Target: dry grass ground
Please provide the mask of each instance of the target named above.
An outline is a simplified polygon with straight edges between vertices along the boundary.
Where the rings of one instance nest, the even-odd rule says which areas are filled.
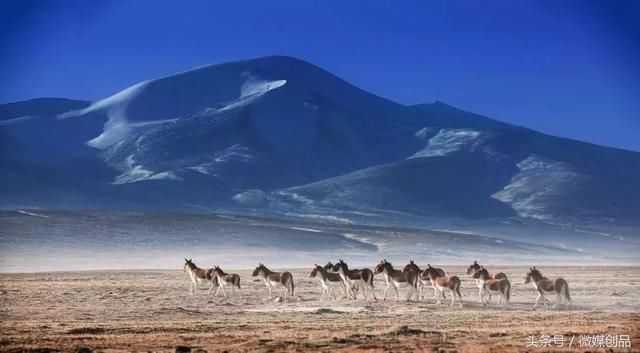
[[[188,346],[194,351],[383,351],[486,352],[550,351],[542,348],[527,348],[527,336],[564,335],[567,340],[574,335],[594,334],[631,335],[633,351],[640,351],[640,267],[611,267],[607,268],[563,267],[540,268],[547,277],[560,274],[568,280],[574,304],[570,310],[531,309],[536,294],[531,286],[522,284],[525,267],[490,268],[508,273],[513,283],[512,304],[508,308],[479,306],[477,288],[461,266],[446,269],[462,279],[463,308],[435,305],[432,299],[416,302],[375,301],[353,300],[318,301],[320,290],[317,281],[309,277],[309,270],[293,270],[297,295],[288,303],[268,302],[265,284],[251,280],[250,271],[238,271],[242,278],[242,290],[229,299],[208,295],[204,289],[193,295],[188,294],[189,282],[186,274],[180,271],[97,271],[65,273],[0,274],[0,351],[87,351],[122,352],[173,351],[177,345]],[[577,341],[572,349],[559,347],[556,351],[606,351],[577,347]],[[382,297],[383,279],[376,276],[376,295]]]

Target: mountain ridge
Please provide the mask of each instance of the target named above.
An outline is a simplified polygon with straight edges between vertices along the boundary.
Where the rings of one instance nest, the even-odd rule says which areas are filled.
[[[640,175],[640,153],[553,136],[466,111],[438,102],[406,106],[369,93],[315,65],[288,56],[271,56],[227,63],[213,64],[136,84],[99,101],[51,101],[54,108],[42,108],[41,101],[19,102],[21,116],[41,116],[49,119],[21,119],[4,105],[0,105],[0,163],[6,167],[0,173],[1,208],[18,206],[51,207],[61,202],[45,202],[47,193],[64,200],[65,189],[73,196],[64,208],[101,208],[191,210],[193,206],[218,210],[294,210],[300,203],[287,195],[307,199],[306,212],[372,209],[459,218],[495,217],[500,218],[519,217],[543,219],[593,219],[640,218],[640,183],[633,180]],[[30,170],[36,175],[65,175],[64,180],[34,182],[19,177]]]

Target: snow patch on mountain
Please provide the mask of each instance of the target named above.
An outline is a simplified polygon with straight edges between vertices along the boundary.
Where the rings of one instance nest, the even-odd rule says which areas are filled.
[[[0,120],[0,126],[7,126],[17,124],[21,122],[35,118],[37,116],[30,115],[32,116],[24,116],[8,119],[4,120]]]
[[[235,144],[231,146],[216,152],[211,155],[210,160],[191,166],[184,168],[191,170],[207,175],[211,175],[216,176],[215,171],[219,166],[221,164],[229,162],[250,162],[256,158],[250,149],[239,144]]]
[[[246,147],[239,144],[235,144],[217,153],[216,157],[214,159],[215,162],[221,163],[226,162],[232,160],[241,161],[245,162],[255,158],[250,149]]]
[[[129,156],[126,161],[128,167],[126,171],[116,177],[112,184],[125,184],[139,182],[149,180],[160,180],[164,179],[175,180],[182,180],[174,172],[170,171],[156,172],[144,168],[144,166],[136,164],[135,158],[133,156]]]
[[[86,142],[88,146],[98,149],[104,149],[124,139],[133,132],[134,126],[129,125],[126,110],[130,103],[138,96],[142,93],[150,81],[144,81],[117,93],[105,99],[98,101],[83,109],[68,112],[58,115],[58,119],[64,119],[76,117],[96,112],[103,111],[107,114],[108,119],[104,126],[103,132],[98,136]]]
[[[261,206],[265,204],[268,199],[268,195],[264,191],[257,189],[251,189],[237,194],[232,197],[232,199],[240,204],[250,206]]]
[[[290,201],[296,202],[301,204],[305,204],[307,205],[312,204],[315,202],[313,200],[302,195],[291,191],[286,191],[282,190],[280,191],[276,191],[275,194],[284,198]]]
[[[426,139],[427,138],[433,133],[434,129],[435,128],[428,127],[424,127],[416,132],[415,132],[414,136],[422,139]]]
[[[430,138],[428,144],[421,150],[412,155],[407,159],[450,155],[460,151],[473,151],[489,138],[489,134],[480,131],[468,129],[441,129],[434,137]],[[415,134],[419,137],[419,135],[426,136],[428,130],[422,129]]]
[[[222,107],[217,111],[223,111],[243,106],[249,104],[268,92],[283,86],[286,84],[287,80],[279,80],[271,81],[261,80],[253,76],[249,76],[246,82],[241,86],[240,95],[237,99]]]
[[[561,199],[585,177],[572,169],[568,164],[548,159],[534,154],[517,164],[520,170],[503,189],[491,197],[511,205],[514,210],[521,216],[544,220],[551,219],[554,212],[549,207],[554,204],[556,199]]]

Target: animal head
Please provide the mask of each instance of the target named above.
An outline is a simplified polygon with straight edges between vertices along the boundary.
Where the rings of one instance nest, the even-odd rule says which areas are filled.
[[[375,267],[374,270],[374,274],[378,274],[383,272],[388,265],[389,264],[386,259],[382,259]]]
[[[337,272],[341,270],[345,271],[348,270],[348,267],[346,263],[341,259],[333,266],[332,271]]]
[[[309,277],[314,278],[312,277],[316,277],[317,273],[317,272],[322,270],[322,267],[316,264],[314,264],[315,267],[311,272]]]
[[[439,271],[435,268],[434,268],[429,264],[428,264],[426,269],[423,271],[421,276],[424,278],[426,277],[433,278],[440,276],[440,275]]]
[[[489,276],[488,270],[486,269],[482,266],[480,266],[480,268],[473,274],[473,278],[476,279],[482,279],[484,280],[488,278]]]
[[[530,282],[536,278],[538,278],[542,277],[542,276],[539,270],[537,270],[535,266],[533,267],[531,267],[524,277],[524,279],[523,281],[525,284]]]
[[[218,274],[218,273],[220,274],[224,273],[223,272],[220,267],[216,265],[215,267],[214,265],[213,271]]]
[[[334,264],[329,261],[323,268],[326,270],[333,270]]]
[[[474,274],[479,270],[481,266],[476,262],[478,261],[474,261],[474,263],[467,268],[466,273],[469,274]]]
[[[184,258],[185,262],[183,266],[183,270],[186,271],[188,270],[186,269],[190,269],[195,267],[195,265],[192,261],[192,259],[190,259]]]
[[[403,272],[414,271],[420,271],[420,268],[415,264],[414,260],[410,260],[409,264],[408,264],[404,267]]]
[[[252,277],[254,277],[260,275],[260,274],[265,272],[266,268],[262,263],[259,263],[258,267],[256,267],[252,273]]]

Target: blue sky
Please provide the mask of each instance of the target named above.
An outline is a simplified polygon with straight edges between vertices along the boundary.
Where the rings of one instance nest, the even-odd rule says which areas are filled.
[[[9,1],[0,2],[0,103],[42,96],[54,96],[94,100],[107,96],[136,82],[207,64],[274,54],[284,54],[299,57],[322,67],[364,89],[404,104],[410,104],[440,100],[458,107],[551,134],[612,146],[640,151],[640,24],[635,23],[640,14],[640,2],[634,1],[372,1],[118,1]]]

